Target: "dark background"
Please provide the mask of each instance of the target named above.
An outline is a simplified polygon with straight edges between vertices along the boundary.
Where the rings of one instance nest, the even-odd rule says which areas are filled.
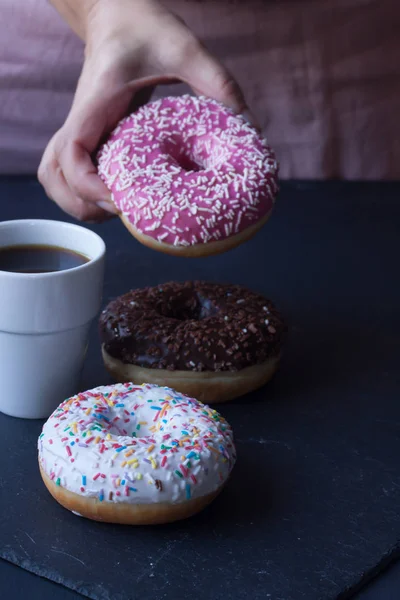
[[[38,475],[35,444],[42,423],[16,420],[0,414],[0,451],[3,455],[0,495],[0,557],[96,599],[198,597],[219,600],[226,597],[283,600],[321,600],[348,597],[398,556],[400,524],[400,413],[399,398],[400,286],[398,281],[400,206],[398,201],[400,184],[295,183],[283,185],[275,215],[255,239],[228,254],[199,260],[187,260],[156,253],[138,244],[117,220],[93,228],[104,237],[108,248],[104,303],[133,287],[192,278],[241,283],[270,296],[285,316],[290,330],[281,370],[267,387],[220,409],[234,428],[239,459],[228,487],[209,509],[189,521],[156,528],[123,528],[81,520],[58,506],[47,493]],[[34,179],[0,179],[1,218],[67,218],[48,201]],[[0,561],[1,584],[53,595],[53,586]],[[95,326],[82,384],[85,389],[109,381],[101,362]],[[363,598],[386,600],[385,593],[397,586],[395,570],[374,594]],[[75,595],[60,588],[55,598],[71,598]]]

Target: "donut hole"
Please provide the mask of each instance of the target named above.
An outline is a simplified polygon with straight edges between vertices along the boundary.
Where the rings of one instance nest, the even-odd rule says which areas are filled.
[[[167,318],[181,321],[200,320],[201,308],[195,297],[186,299],[179,297],[170,297],[167,302],[165,302],[159,305],[158,310],[160,315]]]
[[[157,307],[160,315],[167,318],[182,321],[199,321],[217,314],[218,310],[211,302],[208,298],[204,298],[190,290],[183,290],[179,293],[164,297]]]
[[[168,140],[164,140],[164,151],[167,153],[174,163],[186,172],[197,172],[204,169],[204,165],[193,157],[189,147],[184,146],[182,141],[176,138],[172,138]]]
[[[203,169],[203,165],[197,164],[186,152],[182,152],[176,157],[173,158],[179,166],[185,171],[190,172],[197,172]]]
[[[181,307],[170,307],[165,310],[165,309],[161,312],[162,316],[176,320],[183,321],[192,321],[190,320],[196,321],[200,320],[200,309],[197,307],[193,309],[186,307]]]
[[[189,173],[202,171],[219,168],[231,159],[234,149],[226,141],[222,141],[215,135],[207,135],[193,136],[185,140],[176,135],[163,140],[161,144],[162,151],[166,154],[174,165]]]

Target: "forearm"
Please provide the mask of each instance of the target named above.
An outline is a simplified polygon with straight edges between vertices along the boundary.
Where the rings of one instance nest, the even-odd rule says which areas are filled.
[[[50,2],[77,35],[84,41],[86,41],[87,29],[87,25],[92,11],[99,0],[50,0]]]
[[[121,32],[126,34],[126,27],[129,22],[132,40],[137,40],[141,37],[140,32],[148,30],[148,23],[155,20],[159,21],[162,15],[167,19],[170,14],[158,0],[49,0],[70,27],[85,43],[88,53],[94,47],[98,47],[111,39],[118,39]],[[165,27],[169,24],[166,20]]]

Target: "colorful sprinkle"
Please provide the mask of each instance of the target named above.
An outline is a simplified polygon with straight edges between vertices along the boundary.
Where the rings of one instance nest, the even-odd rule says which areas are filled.
[[[179,466],[181,470],[184,477],[187,477],[188,475],[188,471],[181,463]]]

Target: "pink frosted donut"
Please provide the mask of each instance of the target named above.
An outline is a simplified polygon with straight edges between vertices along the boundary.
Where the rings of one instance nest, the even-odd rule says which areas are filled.
[[[98,173],[109,189],[123,221],[133,235],[146,245],[165,252],[195,256],[219,253],[229,249],[251,237],[267,220],[272,210],[278,188],[277,182],[278,166],[273,152],[263,137],[241,117],[214,100],[186,95],[179,97],[168,97],[146,105],[120,122],[98,153]]]

